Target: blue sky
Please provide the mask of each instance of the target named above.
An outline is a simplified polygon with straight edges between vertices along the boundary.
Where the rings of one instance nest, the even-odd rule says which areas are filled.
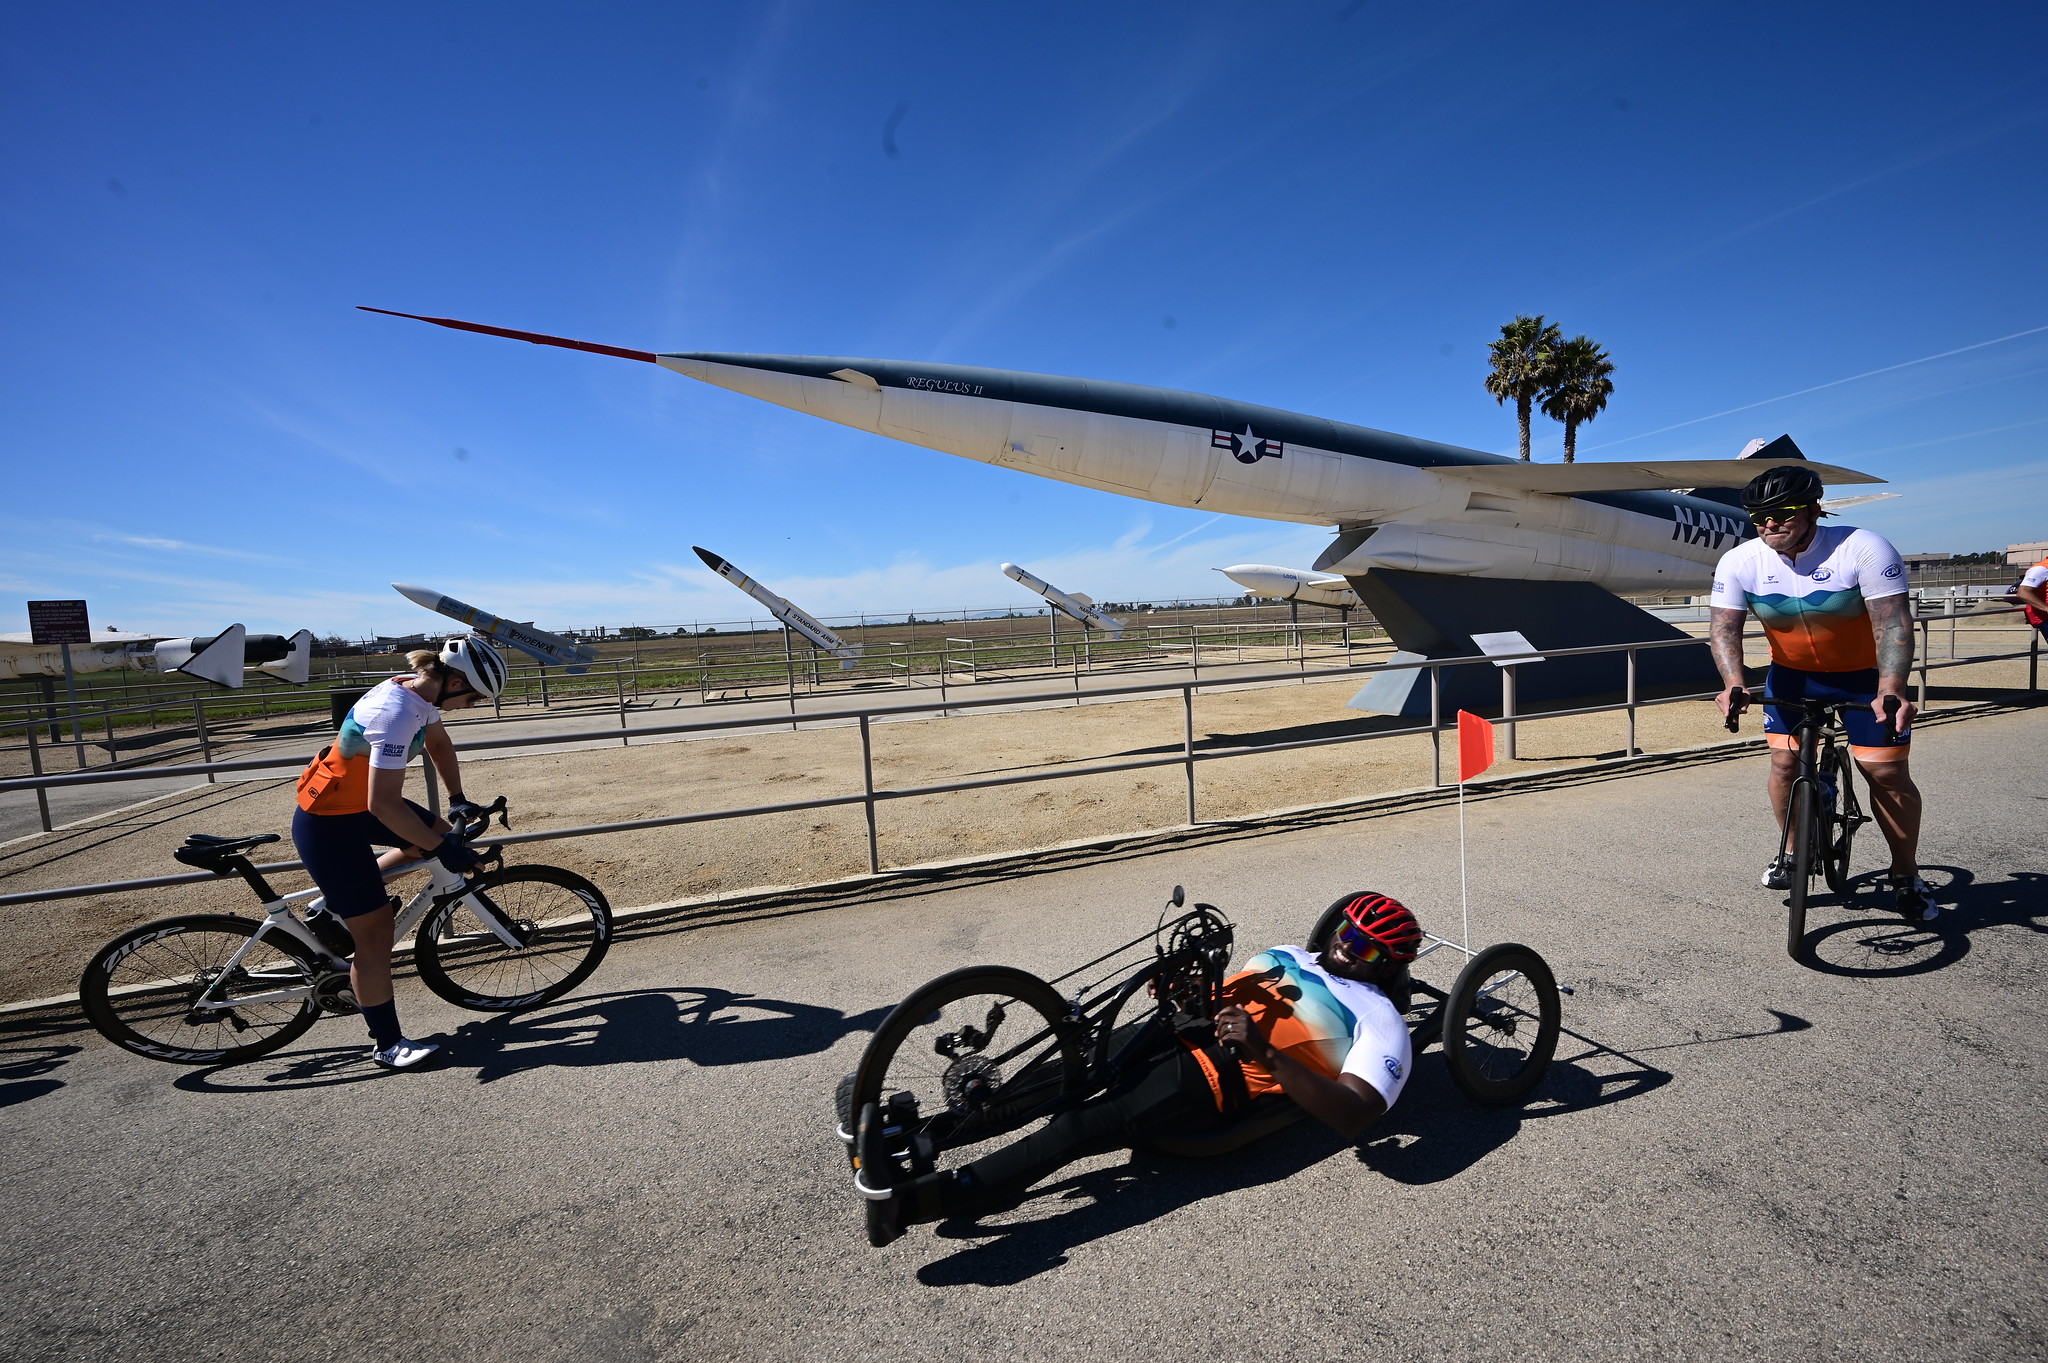
[[[734,619],[746,604],[688,552],[705,543],[822,614],[1028,602],[994,567],[1009,558],[1098,598],[1221,594],[1217,564],[1312,560],[1323,532],[1142,504],[884,441],[639,365],[445,331],[355,311],[363,303],[641,347],[898,357],[1074,374],[1201,390],[1484,449],[1512,450],[1514,419],[1482,393],[1485,341],[1515,311],[1539,311],[1608,345],[1619,368],[1610,410],[1582,433],[1582,457],[1717,457],[1788,430],[1813,457],[1872,470],[1904,496],[1855,513],[1912,552],[2047,538],[2048,412],[2048,25],[2039,6],[1432,5],[1326,0],[1288,5],[124,5],[11,7],[0,21],[0,460],[0,630],[25,628],[24,598],[86,596],[99,628],[413,630],[433,621],[384,585],[410,579],[545,625]],[[1558,458],[1558,428],[1539,422],[1539,458]]]

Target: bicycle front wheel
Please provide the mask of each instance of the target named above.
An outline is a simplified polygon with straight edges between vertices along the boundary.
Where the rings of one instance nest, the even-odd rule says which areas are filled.
[[[604,894],[587,879],[563,869],[544,866],[514,866],[492,871],[470,882],[469,890],[430,913],[415,937],[415,965],[423,982],[445,1000],[473,1011],[500,1012],[535,1006],[562,996],[586,979],[604,958],[612,938],[612,915]],[[486,912],[496,917],[518,941],[509,946],[485,919]]]
[[[1807,905],[1812,878],[1820,869],[1816,862],[1824,843],[1824,831],[1820,826],[1819,804],[1815,779],[1808,778],[1795,781],[1789,808],[1793,860],[1788,896],[1787,952],[1796,961],[1804,961],[1806,954],[1805,934]]]
[[[110,1042],[139,1055],[172,1063],[203,1065],[249,1060],[280,1048],[304,1033],[320,1015],[313,985],[319,969],[301,943],[277,932],[256,940],[259,922],[231,915],[189,915],[148,924],[117,937],[96,955],[80,980],[80,1002],[89,1021]]]
[[[1850,865],[1852,846],[1857,830],[1865,820],[1854,787],[1855,767],[1848,751],[1838,746],[1832,750],[1826,767],[1833,772],[1836,795],[1834,805],[1823,820],[1825,827],[1822,866],[1829,889],[1838,895],[1848,895],[1851,889]]]

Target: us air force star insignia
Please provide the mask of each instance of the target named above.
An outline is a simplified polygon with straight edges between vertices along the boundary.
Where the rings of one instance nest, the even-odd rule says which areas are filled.
[[[1230,450],[1235,458],[1244,464],[1252,464],[1264,457],[1281,458],[1284,446],[1281,441],[1257,437],[1249,423],[1242,433],[1220,430],[1212,430],[1212,447]]]

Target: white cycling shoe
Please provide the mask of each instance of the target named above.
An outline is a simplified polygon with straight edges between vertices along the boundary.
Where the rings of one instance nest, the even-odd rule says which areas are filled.
[[[379,1049],[373,1044],[370,1057],[374,1063],[386,1069],[399,1070],[413,1068],[438,1053],[443,1048],[437,1043],[428,1043],[402,1038],[391,1046]]]

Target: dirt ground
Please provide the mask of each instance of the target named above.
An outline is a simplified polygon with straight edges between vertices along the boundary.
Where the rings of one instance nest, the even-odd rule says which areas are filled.
[[[474,799],[508,796],[516,832],[859,794],[859,731],[842,727],[472,761],[465,785]],[[620,908],[837,879],[867,871],[864,819],[859,805],[515,846],[508,861],[560,864],[591,877]],[[1182,825],[1186,818],[1183,768],[1178,763],[1154,769],[882,802],[878,819],[881,864],[904,866]],[[876,787],[887,789],[1177,755],[1182,745],[1182,703],[1176,698],[878,724],[873,729]],[[0,846],[0,893],[178,873],[169,853],[188,833],[284,835],[271,860],[291,860],[291,778],[196,787],[77,827]],[[0,908],[0,1003],[68,993],[94,950],[125,928],[176,912],[249,912],[252,899],[238,881]],[[1198,818],[1217,821],[1427,785],[1432,778],[1428,738],[1409,736],[1234,758],[1197,765]],[[1356,679],[1197,697],[1194,727],[1198,752],[1402,728],[1402,722],[1343,709]],[[1502,758],[1491,775],[1515,774],[1621,756],[1626,720],[1618,713],[1521,722],[1516,758]],[[1703,701],[1642,708],[1637,745],[1653,752],[1726,740],[1718,715]],[[1990,699],[2026,682],[2024,663],[2000,663],[1936,673],[1935,706]],[[301,872],[276,878],[282,891],[305,885]],[[1453,740],[1445,740],[1446,771],[1454,774]]]

